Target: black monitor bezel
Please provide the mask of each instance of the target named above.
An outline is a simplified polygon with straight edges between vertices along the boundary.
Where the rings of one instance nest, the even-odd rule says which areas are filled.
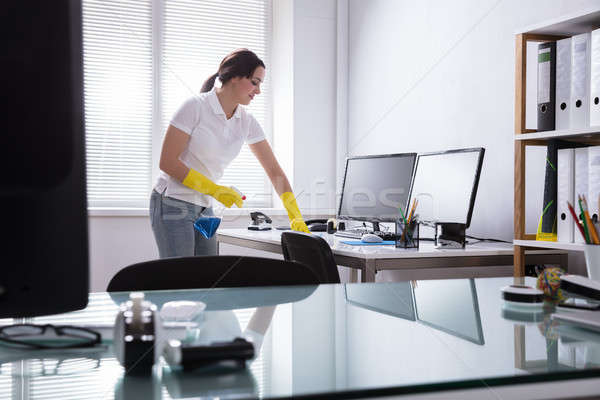
[[[399,153],[376,155],[369,155],[349,157],[346,158],[344,176],[337,215],[337,219],[354,220],[359,221],[394,222],[397,220],[393,218],[385,218],[369,217],[345,215],[341,214],[341,206],[343,201],[349,161],[353,160],[362,159],[384,158],[401,157],[414,157],[412,168],[410,185],[406,204],[404,206],[404,210],[409,203],[414,176],[417,158],[418,154],[413,152],[409,153]]]
[[[482,166],[485,152],[485,148],[481,147],[476,147],[474,148],[469,148],[423,153],[419,153],[416,160],[412,178],[411,181],[411,185],[408,200],[410,202],[412,198],[414,183],[418,169],[419,161],[422,156],[442,155],[458,153],[479,152],[479,154],[473,187],[470,198],[469,209],[467,215],[466,228],[470,228],[470,224],[479,183]],[[450,223],[459,221],[436,221],[439,222],[445,222]]]

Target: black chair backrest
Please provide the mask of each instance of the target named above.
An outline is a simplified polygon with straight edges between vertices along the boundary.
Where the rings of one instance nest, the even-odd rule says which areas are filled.
[[[311,285],[318,284],[319,280],[315,273],[308,267],[299,263],[267,258],[239,256],[196,256],[192,257],[177,257],[161,259],[138,263],[124,268],[112,278],[107,288],[107,292],[126,291],[191,289],[198,288],[301,285]]]
[[[340,283],[340,279],[339,274],[335,260],[329,244],[322,238],[318,236],[296,232],[283,232],[281,238],[282,249],[285,260],[298,262],[309,266],[318,277],[321,283]]]

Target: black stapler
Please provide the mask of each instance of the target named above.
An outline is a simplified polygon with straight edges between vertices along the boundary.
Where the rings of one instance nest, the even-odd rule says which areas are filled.
[[[272,220],[268,216],[261,212],[250,212],[250,216],[252,220],[251,224],[248,227],[249,230],[263,231],[264,230],[271,230]]]
[[[561,276],[560,288],[570,296],[584,299],[591,302],[600,303],[600,282],[581,276],[568,274]]]

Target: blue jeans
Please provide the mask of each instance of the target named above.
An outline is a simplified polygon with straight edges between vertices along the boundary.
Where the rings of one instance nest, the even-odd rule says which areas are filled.
[[[205,239],[193,226],[194,222],[201,216],[214,216],[212,208],[208,208],[165,196],[153,190],[150,201],[150,216],[152,228],[158,248],[160,258],[184,256],[217,255],[218,251],[216,235],[209,239]]]

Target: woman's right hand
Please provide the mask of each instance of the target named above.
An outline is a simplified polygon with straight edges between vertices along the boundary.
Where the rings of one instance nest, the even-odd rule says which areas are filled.
[[[232,188],[216,184],[199,172],[191,168],[182,183],[186,186],[197,191],[211,196],[228,208],[235,204],[240,208],[243,206],[243,201],[242,196],[239,192]]]
[[[218,201],[222,203],[225,207],[230,208],[234,203],[237,207],[242,208],[243,204],[243,200],[241,195],[237,191],[232,188],[220,185],[216,185],[215,191],[210,195]]]

